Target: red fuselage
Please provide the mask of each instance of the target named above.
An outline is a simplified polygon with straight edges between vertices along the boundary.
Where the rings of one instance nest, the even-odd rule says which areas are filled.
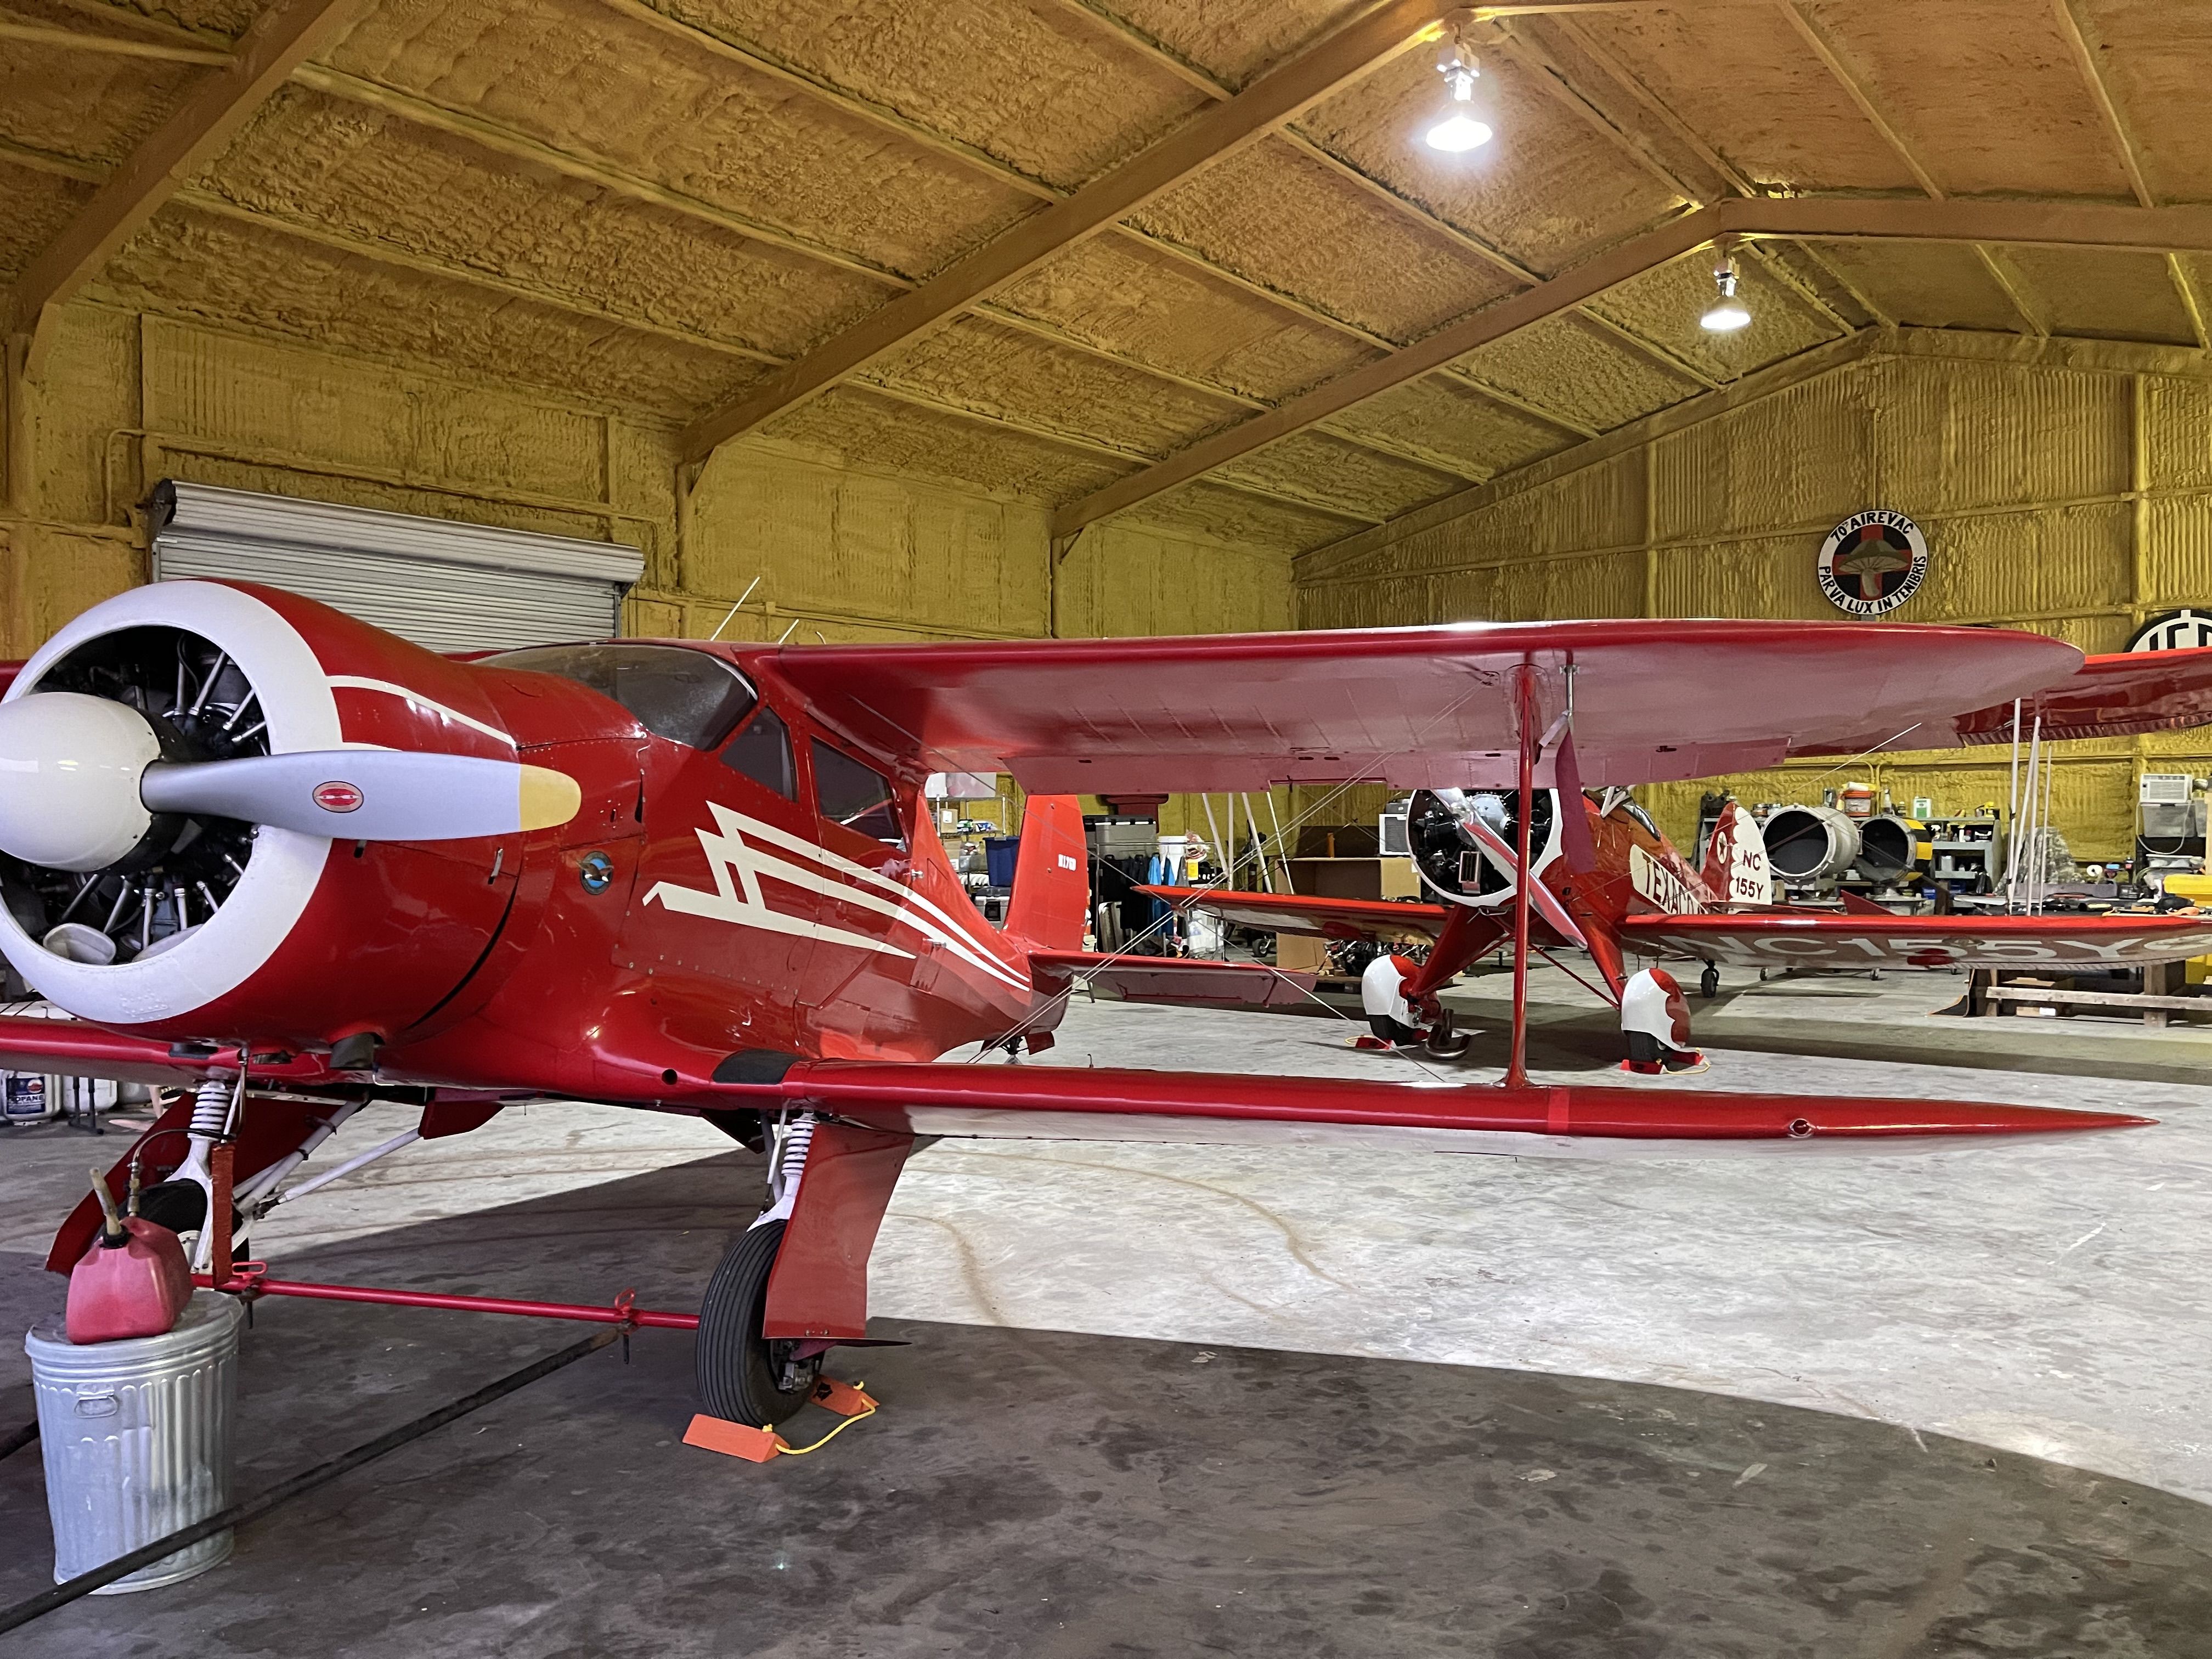
[[[827,726],[775,672],[769,652],[692,642],[624,641],[574,648],[585,682],[560,669],[568,647],[465,662],[441,657],[300,597],[257,586],[167,584],[169,602],[198,605],[195,636],[240,661],[264,708],[308,709],[316,748],[419,749],[522,762],[567,774],[581,786],[582,809],[556,829],[428,842],[313,841],[261,830],[236,891],[166,958],[186,990],[71,1009],[110,1028],[156,1037],[303,1054],[368,1032],[386,1081],[650,1103],[672,1085],[702,1084],[732,1052],[757,1049],[804,1058],[930,1060],[956,1047],[1052,1023],[1033,988],[1028,957],[1033,941],[991,927],[975,908],[935,834],[917,775]],[[87,978],[101,996],[135,971],[129,961]]]

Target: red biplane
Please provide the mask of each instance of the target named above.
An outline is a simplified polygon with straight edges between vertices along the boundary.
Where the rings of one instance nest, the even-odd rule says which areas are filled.
[[[134,1152],[158,1178],[147,1208],[207,1241],[222,1164],[237,1231],[307,1186],[293,1172],[339,1123],[372,1098],[419,1103],[423,1137],[465,1132],[512,1101],[570,1098],[696,1114],[770,1156],[772,1202],[723,1258],[701,1312],[698,1379],[707,1410],[750,1424],[778,1422],[805,1401],[828,1347],[866,1340],[866,1260],[902,1164],[920,1135],[1043,1136],[1186,1141],[1349,1136],[1388,1147],[1550,1154],[1717,1146],[1780,1152],[2124,1126],[2142,1119],[2010,1105],[1531,1085],[1520,1044],[1500,1085],[1425,1086],[1291,1078],[943,1063],[952,1049],[1044,1047],[1074,977],[1113,967],[1080,951],[1089,890],[1077,793],[1261,789],[1280,781],[1374,779],[1426,789],[1510,791],[1513,869],[1537,868],[1557,831],[1530,845],[1550,792],[1711,775],[1914,730],[1912,746],[1998,735],[2016,696],[2102,732],[2195,722],[2212,710],[2212,653],[2092,665],[2059,641],[2001,630],[1741,622],[1588,622],[1201,638],[787,648],[624,641],[442,658],[300,597],[252,585],[178,580],[134,589],[72,620],[21,668],[0,705],[0,951],[66,1018],[0,1019],[0,1066],[186,1085]],[[951,870],[921,799],[927,774],[1000,770],[1031,792],[1006,927],[984,921]],[[61,1229],[49,1265],[67,1269],[99,1219],[89,1198]],[[1516,879],[1507,908],[1524,943],[1552,914]],[[1593,836],[1642,847],[1637,833],[1601,818]]]
[[[1621,787],[1591,795],[1567,787],[1536,793],[1532,817],[1529,947],[1546,957],[1565,946],[1588,952],[1601,983],[1589,988],[1638,1021],[1627,989],[1631,961],[1701,961],[1706,995],[1716,992],[1718,963],[1765,968],[2081,968],[2137,966],[2212,953],[2212,918],[2191,915],[2081,914],[1900,915],[1846,891],[1842,911],[1771,902],[1772,884],[1759,827],[1733,801],[1716,822],[1702,866],[1692,867]],[[1215,887],[1146,886],[1137,890],[1176,907],[1253,930],[1388,945],[1415,938],[1427,942],[1427,957],[1391,988],[1432,1023],[1425,1034],[1437,1052],[1455,1052],[1450,1015],[1434,994],[1513,933],[1519,884],[1518,799],[1510,791],[1418,790],[1408,805],[1407,833],[1418,878],[1440,903],[1334,898]],[[1674,1008],[1662,1044],[1686,1048],[1688,1018],[1670,978],[1659,981]],[[1573,769],[1563,743],[1562,770]]]

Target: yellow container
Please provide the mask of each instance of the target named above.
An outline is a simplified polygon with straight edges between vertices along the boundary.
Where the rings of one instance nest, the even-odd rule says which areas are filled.
[[[2162,888],[2165,892],[2189,900],[2192,903],[2203,908],[2212,898],[2212,875],[2170,874],[2163,880]]]

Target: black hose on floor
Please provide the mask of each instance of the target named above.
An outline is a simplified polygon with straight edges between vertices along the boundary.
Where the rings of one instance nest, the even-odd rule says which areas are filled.
[[[12,1630],[223,1530],[249,1522],[289,1500],[358,1468],[615,1342],[624,1334],[624,1327],[610,1327],[337,1457],[297,1475],[262,1493],[0,1611],[0,1632]]]
[[[40,1429],[37,1419],[33,1419],[0,1437],[0,1459],[3,1459],[37,1440],[40,1435]]]

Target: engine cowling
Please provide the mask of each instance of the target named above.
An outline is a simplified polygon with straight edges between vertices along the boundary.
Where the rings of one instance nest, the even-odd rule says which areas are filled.
[[[1442,900],[1480,909],[1497,908],[1510,902],[1519,884],[1511,864],[1486,851],[1471,825],[1480,820],[1508,849],[1518,848],[1519,797],[1514,791],[1419,790],[1409,803],[1407,834],[1414,864],[1421,883]],[[1539,876],[1560,853],[1559,791],[1543,788],[1534,793],[1531,826],[1531,865]]]
[[[252,584],[175,580],[131,590],[69,623],[24,665],[0,706],[0,953],[39,993],[81,1018],[158,1036],[319,1048],[360,1031],[392,1034],[421,1022],[481,963],[514,900],[534,835],[575,814],[578,786],[556,769],[530,765],[486,684],[488,677],[308,599]]]

